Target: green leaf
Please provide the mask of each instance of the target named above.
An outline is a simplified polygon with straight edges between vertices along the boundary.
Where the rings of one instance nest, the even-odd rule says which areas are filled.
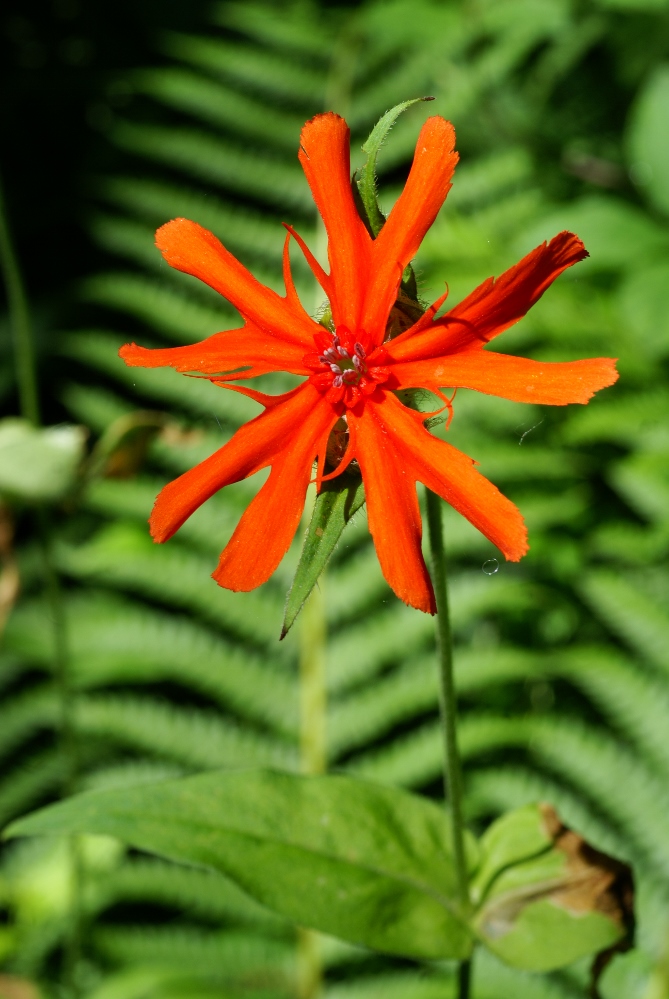
[[[254,898],[297,923],[384,952],[419,959],[464,958],[472,951],[472,935],[457,915],[457,888],[450,847],[451,837],[449,817],[438,804],[406,792],[342,776],[306,777],[261,770],[215,772],[156,784],[79,795],[11,824],[7,836],[85,832],[115,836],[135,847],[178,861],[209,867],[233,879]],[[477,845],[468,835],[467,850],[472,868],[477,862]]]
[[[324,484],[316,500],[297,569],[287,600],[281,637],[285,637],[330,558],[345,527],[365,501],[364,485],[360,479],[344,475]]]
[[[643,188],[655,206],[666,214],[669,214],[669,67],[665,64],[656,68],[642,92],[632,113],[629,135],[629,148],[631,155],[631,174],[636,183]]]
[[[0,422],[0,492],[28,502],[49,502],[62,498],[72,486],[83,454],[86,433],[84,428],[72,425],[64,425],[38,429],[27,421],[16,418],[9,418]]]
[[[385,113],[376,124],[362,147],[363,152],[367,153],[368,158],[364,166],[357,171],[354,178],[372,235],[376,237],[383,226],[385,218],[378,204],[376,178],[376,164],[379,151],[395,122],[401,113],[416,103],[433,100],[433,97],[421,97],[400,103]]]
[[[488,828],[480,842],[482,854],[482,863],[471,886],[472,899],[477,902],[484,896],[492,881],[505,869],[546,851],[552,844],[552,839],[537,805],[530,804],[502,816]]]
[[[625,938],[630,931],[633,890],[630,871],[627,866],[594,849],[579,836],[564,826],[553,809],[546,805],[531,805],[503,817],[489,829],[482,843],[482,862],[475,880],[475,887],[486,892],[472,923],[488,948],[509,965],[531,971],[549,971],[565,966],[582,957],[609,949]]]

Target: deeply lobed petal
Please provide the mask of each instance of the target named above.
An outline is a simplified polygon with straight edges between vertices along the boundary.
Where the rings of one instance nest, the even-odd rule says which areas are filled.
[[[266,411],[239,429],[226,445],[207,459],[166,486],[158,496],[150,520],[152,537],[159,542],[168,540],[192,513],[220,488],[247,477],[268,466],[272,468],[269,478],[247,509],[222,556],[214,578],[224,586],[237,590],[253,589],[269,578],[288,548],[299,522],[313,462],[338,417],[321,395],[308,382],[283,396],[274,398]]]
[[[434,613],[434,599],[429,577],[421,552],[421,527],[415,483],[421,482],[456,509],[501,550],[509,561],[518,561],[528,549],[526,528],[520,512],[498,489],[475,469],[473,460],[428,432],[423,425],[424,415],[408,409],[392,394],[379,390],[373,400],[369,400],[360,414],[350,411],[349,420],[353,429],[353,443],[365,484],[369,524],[384,576],[399,598],[421,610]]]
[[[330,264],[329,296],[335,325],[344,325],[351,329],[360,328],[368,280],[369,258],[372,241],[356,209],[351,190],[350,169],[350,131],[344,119],[330,112],[317,116],[306,123],[301,133],[299,159],[328,234],[328,256]]]
[[[120,357],[130,366],[153,367],[172,367],[181,372],[196,372],[208,375],[226,374],[230,377],[250,378],[272,371],[286,371],[298,374],[308,374],[302,362],[304,347],[272,335],[248,322],[242,328],[220,332],[198,343],[180,347],[151,349],[142,347],[134,343],[124,345],[119,351]]]
[[[576,235],[565,231],[538,247],[497,279],[491,278],[484,282],[457,306],[426,329],[416,332],[411,328],[388,345],[389,354],[397,361],[414,361],[457,352],[477,344],[486,343],[522,318],[558,276],[567,268],[588,256],[582,241]]]
[[[306,346],[311,342],[315,324],[290,295],[284,298],[258,281],[220,242],[212,233],[190,220],[178,218],[162,226],[156,233],[156,243],[167,263],[179,270],[198,278],[216,290],[235,306],[243,317],[267,332],[292,344]]]
[[[386,326],[386,321],[395,300],[404,269],[416,254],[427,231],[433,223],[451,187],[451,180],[459,155],[454,151],[455,133],[452,124],[437,115],[428,119],[422,127],[416,146],[411,170],[404,188],[372,246],[372,265],[361,326],[370,331],[379,331],[381,340]]]
[[[587,403],[596,391],[614,384],[618,377],[613,358],[596,358],[565,362],[539,362],[524,358],[496,353],[478,347],[432,359],[402,362],[391,366],[393,382],[400,389],[422,387],[435,391],[441,387],[466,388],[515,401],[558,406],[573,403]]]

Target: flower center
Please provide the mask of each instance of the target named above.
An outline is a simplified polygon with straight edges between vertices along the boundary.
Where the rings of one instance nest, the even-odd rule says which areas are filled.
[[[367,367],[364,362],[366,357],[366,352],[359,340],[354,343],[352,356],[346,347],[341,344],[339,337],[336,333],[333,337],[333,343],[319,358],[321,365],[331,371],[333,376],[332,385],[337,388],[343,385],[358,385],[361,379],[367,372]]]
[[[383,365],[387,358],[384,348],[373,348],[365,331],[360,330],[353,334],[347,327],[339,326],[335,333],[323,332],[315,335],[314,340],[317,353],[305,354],[304,363],[313,373],[309,380],[334,403],[342,403],[346,408],[356,405],[366,396],[371,395],[379,384],[388,380],[388,370]]]

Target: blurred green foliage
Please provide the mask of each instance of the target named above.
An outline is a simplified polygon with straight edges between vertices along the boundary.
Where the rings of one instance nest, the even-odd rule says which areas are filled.
[[[122,786],[213,767],[267,764],[299,768],[298,634],[277,642],[297,549],[262,590],[238,595],[218,589],[208,575],[257,483],[242,482],[210,500],[165,547],[152,546],[145,522],[159,486],[219,447],[257,409],[250,400],[171,372],[124,368],[115,351],[129,338],[147,345],[190,342],[236,324],[232,309],[208,288],[166,267],[152,244],[155,226],[182,214],[210,228],[264,281],[278,288],[285,219],[318,247],[317,219],[295,155],[302,122],[326,107],[345,113],[353,130],[353,167],[364,162],[360,145],[381,113],[401,100],[432,93],[436,101],[407,110],[379,155],[382,205],[391,204],[406,174],[420,122],[432,112],[455,122],[461,158],[452,191],[416,262],[421,294],[427,303],[448,283],[452,302],[563,227],[580,233],[592,257],[565,274],[524,321],[505,334],[498,349],[546,360],[618,355],[621,381],[584,408],[532,408],[460,390],[448,435],[520,506],[530,526],[531,552],[519,566],[503,565],[489,543],[453,512],[446,511],[468,819],[475,826],[528,801],[547,800],[592,843],[633,863],[638,881],[638,953],[615,959],[603,978],[604,999],[658,999],[669,996],[669,572],[669,4],[664,0],[390,0],[339,11],[304,3],[220,3],[199,35],[162,37],[163,66],[126,75],[118,83],[133,100],[109,120],[109,141],[125,152],[125,170],[112,177],[91,177],[90,232],[119,264],[82,285],[82,314],[96,323],[52,333],[67,379],[43,377],[43,389],[89,430],[95,449],[80,490],[58,510],[57,564],[64,579],[79,788]],[[294,931],[218,877],[124,851],[114,841],[26,842],[4,849],[0,874],[0,956],[8,975],[36,981],[46,996],[66,995],[68,942],[78,908],[82,947],[75,974],[78,993],[94,999],[201,999],[300,995]],[[343,537],[323,585],[328,629],[327,755],[331,767],[439,795],[441,768],[433,621],[398,604],[380,573],[361,513]],[[8,620],[0,662],[0,820],[4,822],[62,793],[65,767],[59,731],[62,709],[53,674],[52,633],[30,514],[14,505],[22,593]],[[322,945],[327,999],[428,999],[451,995],[451,969],[386,960],[327,939]],[[475,999],[564,999],[584,995],[585,967],[544,978],[522,975],[482,958],[475,968]],[[295,256],[296,284],[309,310],[321,305],[307,270]],[[4,540],[0,553],[8,573],[15,554]]]

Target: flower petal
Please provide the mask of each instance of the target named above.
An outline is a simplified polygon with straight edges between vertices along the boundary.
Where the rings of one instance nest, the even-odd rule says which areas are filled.
[[[433,223],[451,186],[451,178],[458,160],[458,154],[454,152],[455,132],[451,123],[436,115],[426,121],[419,136],[410,173],[405,186],[381,231],[372,245],[372,270],[361,327],[383,339],[387,317],[395,301],[404,268],[416,254],[427,231]]]
[[[150,520],[152,537],[159,542],[167,541],[197,508],[222,487],[247,477],[268,466],[273,466],[269,478],[247,509],[223,554],[214,578],[231,589],[250,589],[265,581],[274,570],[288,547],[298,525],[314,459],[338,416],[308,382],[281,397],[274,398],[266,411],[239,429],[226,445],[207,459],[166,486],[158,496]]]
[[[442,387],[463,387],[515,401],[559,406],[571,403],[587,403],[597,391],[613,384],[618,378],[614,358],[596,358],[565,362],[539,362],[524,358],[490,352],[481,348],[476,348],[427,360],[406,362],[393,365],[391,369],[398,388],[424,387],[433,391]]]
[[[275,570],[288,549],[299,525],[308,485],[311,479],[314,459],[325,451],[329,434],[339,416],[319,392],[317,400],[309,399],[307,412],[295,417],[300,422],[291,424],[291,433],[286,435],[281,450],[275,453],[269,477],[243,515],[221,557],[213,578],[222,586],[235,591],[248,591],[265,582]]]
[[[344,325],[353,330],[360,328],[369,261],[369,252],[372,241],[356,209],[351,190],[350,169],[350,131],[344,119],[331,112],[315,117],[305,124],[301,134],[299,159],[327,231],[331,286],[331,306],[335,325]]]
[[[399,361],[418,360],[456,352],[476,344],[485,343],[505,330],[523,317],[558,276],[567,268],[588,256],[583,243],[576,235],[565,231],[538,247],[497,279],[489,278],[452,310],[434,322],[431,327],[414,335],[402,334],[388,345],[389,355]]]
[[[212,233],[190,220],[178,218],[160,227],[156,234],[156,244],[169,264],[179,270],[197,277],[220,293],[238,309],[242,316],[273,335],[282,338],[289,343],[307,346],[311,343],[315,324],[302,309],[297,309],[294,303],[261,284],[220,242]]]
[[[197,372],[209,375],[227,374],[231,377],[247,379],[272,371],[286,371],[298,374],[309,374],[302,362],[305,352],[304,347],[272,335],[248,322],[242,328],[220,332],[198,343],[181,347],[152,349],[141,347],[133,343],[124,345],[118,353],[128,366],[157,367],[170,366],[181,372]]]
[[[385,404],[375,404],[368,399],[360,416],[356,416],[352,409],[348,414],[348,420],[353,432],[349,450],[354,446],[364,482],[369,526],[384,577],[399,598],[408,604],[427,613],[436,613],[436,608],[431,581],[421,551],[422,526],[412,460],[407,464],[407,449],[401,436],[389,429]],[[388,394],[387,399],[395,398]]]
[[[348,419],[355,424],[355,446],[365,485],[370,528],[384,576],[399,597],[419,609],[434,612],[434,604],[430,582],[421,552],[421,528],[415,484],[419,480],[455,508],[500,549],[508,560],[518,561],[528,550],[526,529],[520,512],[492,483],[474,469],[474,461],[445,442],[431,435],[422,424],[425,415],[406,409],[392,393],[379,391],[382,401],[368,400],[361,416],[349,411]]]
[[[284,395],[272,398],[272,406],[239,429],[227,444],[195,467],[166,485],[157,498],[150,519],[152,537],[159,542],[167,541],[194,511],[211,496],[226,485],[239,481],[270,465],[285,447],[289,447],[320,402],[323,397],[307,382]]]

